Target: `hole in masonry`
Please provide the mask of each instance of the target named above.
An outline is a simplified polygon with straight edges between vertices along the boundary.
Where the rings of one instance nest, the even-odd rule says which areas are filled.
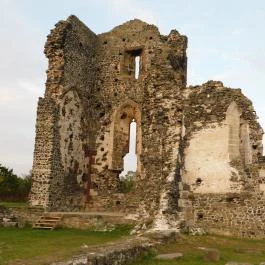
[[[196,184],[199,185],[202,183],[202,179],[201,178],[197,178],[196,180]]]
[[[119,118],[124,119],[128,116],[127,115],[126,113],[122,113],[121,117]]]
[[[202,220],[204,216],[203,213],[197,213],[197,218],[198,220]]]

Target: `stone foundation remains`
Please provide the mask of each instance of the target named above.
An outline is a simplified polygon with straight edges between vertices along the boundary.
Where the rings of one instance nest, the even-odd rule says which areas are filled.
[[[109,32],[97,35],[88,28],[75,16],[70,16],[67,20],[58,22],[48,37],[45,47],[45,53],[49,61],[45,94],[38,103],[33,171],[33,183],[30,202],[32,206],[41,206],[49,211],[114,211],[132,215],[140,221],[153,221],[153,230],[177,229],[183,223],[189,226],[196,226],[212,231],[250,237],[265,237],[265,160],[262,154],[262,139],[263,131],[259,124],[251,102],[237,89],[225,88],[221,81],[210,81],[200,86],[186,87],[187,67],[187,38],[173,29],[168,36],[161,35],[156,27],[135,19],[119,26]],[[136,142],[137,168],[133,189],[127,193],[121,193],[119,175],[123,169],[123,157],[128,153],[130,132],[130,124],[133,120],[137,123]],[[135,62],[139,58],[139,66]]]

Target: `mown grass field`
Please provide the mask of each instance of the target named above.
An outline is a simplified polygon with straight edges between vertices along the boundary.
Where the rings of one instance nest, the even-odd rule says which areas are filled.
[[[261,262],[265,262],[265,240],[255,240],[239,239],[231,238],[220,236],[190,236],[182,235],[180,239],[175,243],[163,246],[158,249],[158,254],[166,253],[181,252],[183,255],[183,257],[179,259],[170,261],[156,260],[155,257],[156,254],[154,253],[144,258],[138,260],[131,265],[225,265],[229,261],[233,261],[249,263],[257,265]],[[205,255],[203,251],[198,248],[202,247],[219,249],[220,253],[220,261],[215,262],[211,262],[205,259]]]
[[[50,231],[38,230],[34,230],[30,228],[25,228],[21,229],[17,228],[0,228],[0,265],[36,265],[49,264],[53,261],[65,259],[81,252],[83,246],[85,245],[89,247],[104,244],[104,243],[117,240],[124,236],[128,235],[130,230],[128,226],[122,226],[110,232],[97,232],[88,230],[66,229],[61,229]]]
[[[0,265],[42,265],[57,261],[64,260],[82,252],[82,247],[90,247],[100,245],[129,236],[130,226],[122,226],[111,232],[97,232],[89,230],[65,229],[60,229],[52,231],[34,230],[30,228],[0,228]],[[205,235],[207,236],[195,236],[181,235],[177,242],[161,246],[156,251],[145,257],[137,260],[132,265],[224,265],[229,261],[244,262],[257,265],[261,262],[265,262],[265,240],[256,240],[238,239],[221,236]],[[205,252],[199,248],[216,248],[220,253],[220,260],[216,262],[211,262],[205,258]],[[183,257],[179,259],[170,261],[158,260],[154,258],[158,254],[174,252],[179,252],[183,253]]]
[[[23,208],[28,207],[28,203],[26,202],[0,202],[0,206],[2,206],[8,208]]]

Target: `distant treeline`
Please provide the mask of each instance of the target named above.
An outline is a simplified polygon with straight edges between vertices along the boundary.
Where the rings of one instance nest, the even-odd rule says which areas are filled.
[[[0,164],[0,201],[27,201],[31,186],[31,173],[30,173],[22,178],[13,173],[13,169],[10,169]]]

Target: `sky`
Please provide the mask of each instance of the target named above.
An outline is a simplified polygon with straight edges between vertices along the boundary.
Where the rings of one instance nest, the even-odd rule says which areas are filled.
[[[43,53],[46,37],[57,22],[65,19],[72,14],[77,15],[94,33],[102,33],[110,30],[114,27],[131,19],[138,18],[149,23],[157,25],[161,33],[165,35],[169,33],[171,29],[176,29],[182,34],[188,36],[188,85],[202,84],[208,80],[221,80],[225,86],[242,89],[243,93],[252,100],[261,124],[265,129],[265,92],[263,88],[265,81],[265,1],[261,0],[184,0],[96,0],[56,0],[0,0],[1,19],[0,32],[0,163],[13,169],[19,175],[27,174],[32,166],[35,132],[36,109],[38,98],[43,96],[45,88],[47,61]]]

